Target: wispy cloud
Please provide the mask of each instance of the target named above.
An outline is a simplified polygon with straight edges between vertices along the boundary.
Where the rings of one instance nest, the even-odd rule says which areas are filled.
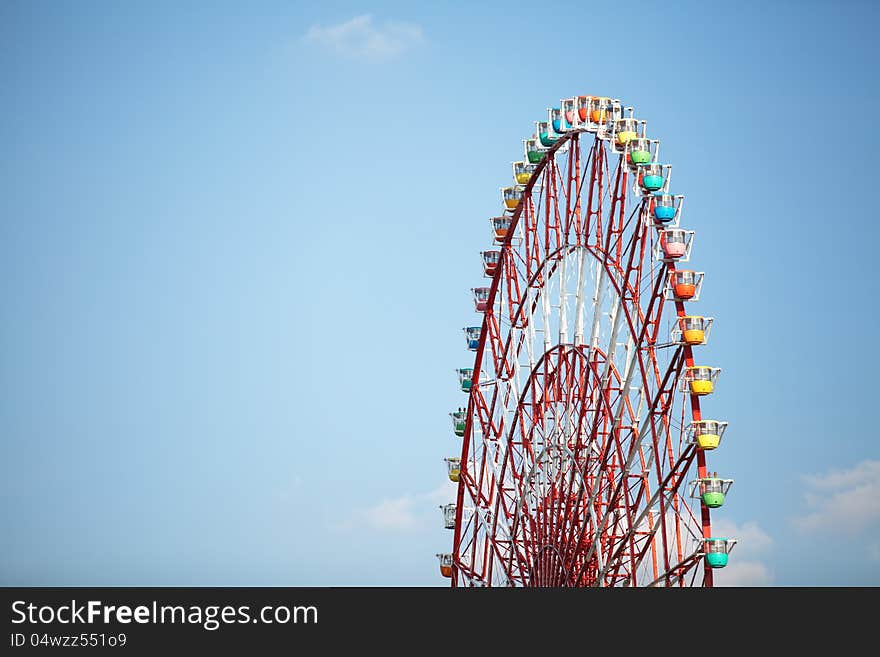
[[[731,554],[729,562],[725,568],[715,571],[714,578],[717,586],[736,586],[747,587],[768,586],[772,584],[772,575],[764,560],[772,549],[773,540],[756,522],[750,521],[739,525],[723,518],[713,519],[712,533],[717,536],[736,538],[738,542]]]
[[[363,517],[368,525],[375,529],[407,530],[415,528],[418,524],[415,513],[416,499],[412,496],[407,495],[399,498],[383,500],[376,505],[367,509],[363,513]]]
[[[387,531],[408,532],[422,529],[432,522],[438,526],[442,521],[442,516],[438,508],[439,505],[455,501],[457,487],[449,481],[430,491],[418,494],[405,494],[398,497],[384,499],[371,506],[354,510],[349,516],[335,526],[338,530],[367,529],[383,532]]]
[[[876,504],[880,496],[880,461],[866,459],[848,470],[835,470],[823,475],[813,475],[804,477],[806,488],[804,499],[809,512],[793,519],[794,526],[802,532],[822,532],[842,534],[853,537],[871,530],[880,530],[880,505]]]
[[[371,14],[358,16],[339,24],[327,26],[312,25],[302,38],[305,43],[316,45],[344,55],[378,60],[392,58],[424,42],[424,36],[421,26],[412,23],[388,21],[379,26],[374,23]]]
[[[772,585],[772,578],[767,567],[763,562],[754,560],[742,560],[732,556],[728,565],[722,570],[717,572],[713,575],[715,586],[728,587],[763,587]]]

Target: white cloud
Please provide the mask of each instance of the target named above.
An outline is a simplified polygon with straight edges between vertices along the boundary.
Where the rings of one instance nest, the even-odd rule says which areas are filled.
[[[455,501],[457,493],[457,485],[449,481],[447,481],[423,496],[427,500],[437,505],[444,504]]]
[[[714,581],[716,586],[736,586],[745,587],[768,586],[772,584],[772,575],[763,560],[772,549],[773,540],[754,520],[738,525],[724,518],[713,519],[712,534],[718,537],[737,538],[737,543],[732,552],[727,567],[714,571]]]
[[[339,530],[361,529],[365,528],[377,531],[390,531],[407,532],[427,527],[432,521],[439,527],[443,517],[437,506],[455,501],[457,490],[456,485],[448,481],[431,491],[419,494],[405,494],[395,498],[384,499],[369,507],[355,510],[347,519],[335,526]]]
[[[792,520],[796,528],[803,532],[822,532],[842,534],[852,537],[871,529],[875,530],[880,529],[880,506],[877,502],[880,497],[880,461],[865,460],[848,470],[836,470],[823,475],[812,475],[804,477],[807,488],[804,494],[804,499],[809,512]]]
[[[740,526],[724,518],[713,519],[712,528],[713,535],[737,539],[736,551],[739,555],[750,557],[764,555],[772,548],[773,540],[755,521],[748,521]]]
[[[730,563],[724,568],[714,571],[713,580],[715,586],[724,587],[759,587],[770,586],[773,580],[767,568],[762,562],[756,561],[740,560],[731,555]]]
[[[423,29],[417,24],[401,22],[386,22],[380,26],[374,24],[370,14],[355,17],[345,22],[325,27],[318,25],[311,26],[303,38],[304,42],[320,46],[344,55],[374,59],[385,59],[399,55],[424,41]]]
[[[377,505],[368,509],[364,513],[364,517],[368,525],[376,529],[406,530],[414,528],[418,524],[413,509],[415,501],[412,497],[407,495],[396,499],[384,500]]]

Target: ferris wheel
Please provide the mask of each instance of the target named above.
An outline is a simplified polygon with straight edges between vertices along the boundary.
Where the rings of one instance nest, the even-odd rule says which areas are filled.
[[[720,446],[727,422],[702,416],[700,399],[715,392],[721,370],[704,361],[699,352],[709,339],[713,318],[697,313],[705,273],[689,268],[695,232],[681,227],[684,196],[670,191],[671,166],[659,160],[659,140],[648,137],[646,121],[634,117],[634,109],[608,97],[578,96],[550,109],[523,145],[522,159],[512,164],[512,184],[501,188],[502,213],[490,219],[493,247],[480,252],[485,283],[471,289],[478,320],[464,328],[466,345],[474,360],[456,371],[466,403],[451,414],[455,435],[461,439],[460,455],[446,459],[449,479],[458,484],[456,500],[442,507],[445,527],[453,531],[452,552],[439,554],[441,573],[457,586],[713,586],[713,570],[725,566],[736,539],[712,535],[710,511],[722,506],[732,482],[708,471],[707,454]]]

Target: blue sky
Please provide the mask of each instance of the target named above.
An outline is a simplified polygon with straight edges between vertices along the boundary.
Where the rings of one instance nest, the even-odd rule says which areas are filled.
[[[470,362],[460,328],[477,321],[468,290],[481,281],[478,254],[489,242],[488,222],[533,122],[562,97],[592,93],[616,96],[635,106],[675,167],[674,186],[687,196],[688,227],[697,230],[693,262],[707,273],[700,308],[717,319],[704,358],[725,369],[707,411],[731,421],[723,448],[711,456],[710,467],[737,481],[714,525],[741,538],[720,582],[779,585],[880,584],[880,450],[875,427],[879,278],[873,262],[880,229],[871,209],[878,95],[877,7],[868,2],[629,3],[583,6],[573,3],[209,3],[1,2],[0,7],[0,144],[0,387],[1,585],[442,585],[434,555],[452,545],[436,505],[452,497],[441,460],[460,449],[445,414],[463,402],[453,370]]]

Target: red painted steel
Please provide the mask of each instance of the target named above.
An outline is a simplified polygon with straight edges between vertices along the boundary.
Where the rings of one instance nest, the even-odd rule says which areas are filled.
[[[684,442],[685,409],[689,407],[692,421],[701,419],[699,397],[675,392],[684,368],[694,364],[690,345],[669,346],[662,354],[664,319],[686,315],[684,302],[675,299],[667,308],[665,288],[676,262],[651,260],[657,230],[646,199],[632,190],[632,176],[622,156],[611,152],[609,141],[595,138],[587,152],[580,140],[589,134],[574,130],[559,140],[536,168],[511,219],[492,280],[475,361],[462,449],[453,550],[452,586],[489,585],[560,586],[661,585],[712,584],[712,570],[705,564],[699,581],[701,559],[688,542],[688,531],[696,525],[705,537],[711,536],[709,508],[701,504],[699,520],[693,517],[684,492],[689,473],[706,477],[705,453]],[[633,359],[627,381],[624,363],[613,356],[620,347],[616,335],[609,352],[586,342],[594,320],[589,311],[576,340],[539,349],[524,363],[531,344],[528,335],[541,315],[538,294],[550,295],[552,282],[566,277],[566,267],[577,267],[579,277],[590,262],[619,301],[617,329]],[[632,400],[631,379],[638,380],[641,396]],[[529,375],[520,383],[516,372],[527,367]]]

